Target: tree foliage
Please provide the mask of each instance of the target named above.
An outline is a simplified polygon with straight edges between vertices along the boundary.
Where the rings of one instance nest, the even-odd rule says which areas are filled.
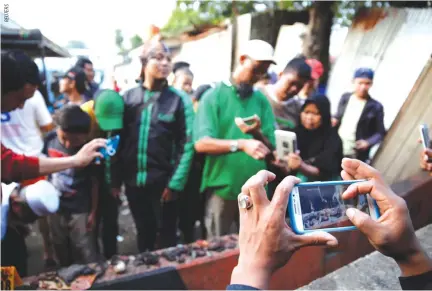
[[[215,0],[211,1],[205,0],[178,0],[176,9],[173,12],[168,22],[161,31],[166,34],[177,34],[197,27],[201,25],[212,24],[217,24],[227,18],[247,13],[252,13],[278,9],[295,11],[309,9],[315,1],[254,1],[250,0],[240,1]],[[351,1],[343,0],[335,2],[334,9],[334,22],[343,26],[349,26],[357,9],[363,6],[368,7],[386,7],[390,6],[399,7],[432,7],[432,1],[377,1],[373,0],[361,1]]]
[[[143,40],[139,35],[135,34],[130,40],[131,44],[131,49],[137,48],[138,47],[142,45],[143,44]]]
[[[120,29],[116,29],[115,34],[115,43],[118,48],[120,52],[124,51],[124,47],[123,45],[124,39],[122,31]]]
[[[163,34],[175,34],[194,29],[202,25],[219,24],[226,18],[230,18],[236,15],[259,11],[261,5],[261,11],[275,5],[273,1],[228,1],[216,0],[212,1],[200,0],[196,0],[192,1],[188,0],[178,0],[176,9],[173,12],[169,20],[162,30]],[[265,9],[262,9],[263,5]]]

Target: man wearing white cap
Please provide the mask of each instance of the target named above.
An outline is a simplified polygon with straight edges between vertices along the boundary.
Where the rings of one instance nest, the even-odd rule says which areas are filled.
[[[52,214],[58,210],[59,204],[59,193],[52,184],[44,180],[41,180],[34,184],[28,186],[19,191],[19,184],[13,183],[7,185],[2,182],[1,231],[1,250],[2,254],[1,263],[2,266],[15,266],[18,272],[22,276],[26,276],[27,270],[27,251],[25,243],[26,228],[25,224],[33,222],[40,217]]]
[[[206,92],[199,103],[194,126],[194,133],[195,148],[197,152],[206,154],[201,188],[201,192],[205,192],[207,199],[205,223],[209,237],[224,235],[228,233],[233,222],[238,221],[238,213],[237,196],[242,186],[248,179],[252,175],[260,170],[266,169],[265,157],[273,153],[261,141],[255,140],[249,135],[242,133],[233,120],[237,117],[246,118],[256,114],[260,117],[262,132],[269,141],[274,144],[275,121],[271,106],[264,95],[258,90],[254,90],[254,85],[262,75],[266,74],[270,64],[275,63],[273,57],[273,46],[261,40],[251,40],[245,47],[246,49],[240,57],[238,66],[232,75],[231,81],[221,82]]]

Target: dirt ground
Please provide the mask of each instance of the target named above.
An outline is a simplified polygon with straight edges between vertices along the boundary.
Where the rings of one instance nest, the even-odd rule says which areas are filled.
[[[135,226],[126,201],[122,198],[123,202],[119,214],[119,238],[118,243],[119,253],[127,255],[136,254],[138,253],[136,242],[136,231]],[[30,226],[32,230],[30,234],[26,239],[26,242],[29,256],[28,259],[28,274],[29,276],[38,274],[44,271],[43,251],[42,238],[36,223]],[[120,241],[122,237],[124,241]]]

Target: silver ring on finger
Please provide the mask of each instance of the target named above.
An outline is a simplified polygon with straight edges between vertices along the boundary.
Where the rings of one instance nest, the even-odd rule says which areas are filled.
[[[238,203],[240,208],[248,210],[248,209],[252,208],[253,204],[251,197],[243,193],[238,196]]]

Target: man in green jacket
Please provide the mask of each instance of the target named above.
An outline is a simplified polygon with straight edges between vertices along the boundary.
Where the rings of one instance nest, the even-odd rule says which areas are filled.
[[[168,247],[176,244],[177,217],[177,196],[184,190],[194,153],[192,137],[192,132],[194,113],[191,98],[184,93],[176,90],[167,84],[166,78],[171,71],[171,57],[169,51],[164,44],[156,40],[145,43],[141,58],[142,64],[141,81],[139,86],[128,91],[123,96],[125,104],[123,129],[120,137],[119,164],[115,169],[118,173],[112,175],[111,180],[113,187],[119,189],[122,183],[126,185],[125,191],[137,230],[138,248],[140,252],[154,249],[158,229],[160,229],[161,240],[160,247]]]

